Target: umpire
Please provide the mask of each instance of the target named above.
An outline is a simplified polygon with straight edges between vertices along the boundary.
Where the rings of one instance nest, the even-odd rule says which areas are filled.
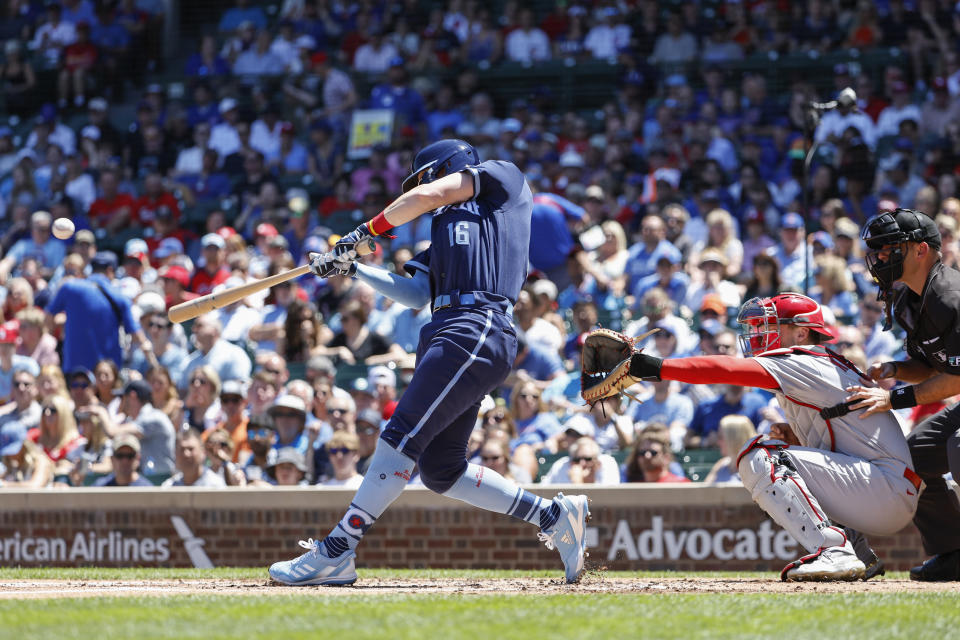
[[[911,384],[889,391],[880,388],[852,387],[848,400],[860,400],[851,409],[866,408],[864,415],[936,402],[960,394],[960,272],[941,263],[941,237],[936,223],[923,212],[906,209],[898,209],[871,218],[861,234],[867,245],[866,265],[881,288],[879,298],[885,302],[887,318],[885,329],[891,328],[891,314],[906,333],[907,360],[873,364],[867,372],[875,380],[894,378]],[[934,557],[910,571],[911,579],[922,581],[960,581],[960,502],[941,476],[951,470],[955,479],[960,479],[960,403],[937,413],[915,427],[908,439],[915,470],[926,483],[913,520],[921,534],[925,551]]]

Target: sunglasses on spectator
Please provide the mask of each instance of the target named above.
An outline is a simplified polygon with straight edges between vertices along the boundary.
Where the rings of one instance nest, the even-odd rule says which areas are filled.
[[[247,436],[249,442],[256,439],[264,439],[269,438],[272,433],[272,429],[262,428],[254,428],[252,429],[248,427]]]
[[[335,414],[339,414],[337,415],[348,413],[348,409],[340,407],[328,407],[327,409],[328,413]]]
[[[492,415],[488,415],[486,418],[487,421],[499,422],[503,422],[505,420],[505,416],[501,414],[494,414]]]
[[[369,427],[358,428],[357,430],[358,434],[367,435],[371,435],[379,432],[379,428],[375,426],[367,426]]]
[[[58,412],[57,408],[52,406],[45,406],[47,407],[43,407],[43,415],[48,416],[52,415],[56,415]]]
[[[190,380],[190,384],[194,386],[201,386],[207,384],[209,384],[209,381],[203,378],[194,378]]]
[[[589,463],[596,461],[596,457],[591,457],[584,456],[572,458],[572,462],[578,464],[586,462]]]
[[[302,414],[295,411],[277,411],[273,413],[275,418],[299,418]]]
[[[661,453],[661,451],[654,449],[647,448],[638,450],[637,455],[639,457],[650,455],[651,457],[655,457]]]
[[[519,394],[519,398],[528,399],[537,399],[541,396],[538,394],[524,393],[520,393],[522,394]]]
[[[264,367],[263,370],[273,375],[278,376],[281,374],[280,370],[276,369],[272,369]]]
[[[353,449],[345,447],[338,447],[334,448],[327,449],[330,455],[343,455],[345,456],[356,452],[356,449]]]
[[[841,349],[846,349],[854,347],[854,343],[850,341],[838,341],[837,343],[836,341],[836,346]]]
[[[89,388],[90,386],[89,380],[80,380],[72,381],[68,386],[72,389]]]
[[[501,455],[494,455],[492,456],[481,456],[481,460],[484,462],[494,462],[499,460],[503,458],[503,456]]]
[[[30,388],[34,384],[32,381],[24,380],[14,381],[14,385],[19,389]]]
[[[172,323],[154,322],[149,322],[148,325],[149,328],[158,329],[162,330],[170,327]]]
[[[119,460],[132,460],[136,457],[136,453],[132,452],[118,453],[114,452],[113,457]]]
[[[715,348],[719,351],[730,351],[734,349],[734,345],[732,344],[718,343]]]
[[[233,395],[222,395],[220,399],[221,399],[221,404],[230,404],[242,402],[243,398],[241,396]]]

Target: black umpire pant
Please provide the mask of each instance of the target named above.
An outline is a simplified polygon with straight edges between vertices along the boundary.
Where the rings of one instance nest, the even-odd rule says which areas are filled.
[[[942,476],[951,470],[954,480],[960,482],[960,402],[935,414],[916,427],[907,438],[915,470],[927,485],[920,497],[917,510],[913,521],[921,533],[924,549],[928,555],[940,554],[960,549],[960,502],[955,492],[949,488]]]

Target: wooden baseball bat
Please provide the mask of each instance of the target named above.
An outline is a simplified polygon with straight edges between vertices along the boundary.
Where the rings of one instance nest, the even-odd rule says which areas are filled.
[[[255,281],[229,288],[178,304],[170,308],[168,312],[168,317],[171,322],[180,323],[193,319],[210,311],[227,306],[259,291],[296,278],[311,272],[309,264],[278,273]],[[361,257],[367,255],[376,249],[376,245],[371,238],[368,243],[359,245],[356,250]]]

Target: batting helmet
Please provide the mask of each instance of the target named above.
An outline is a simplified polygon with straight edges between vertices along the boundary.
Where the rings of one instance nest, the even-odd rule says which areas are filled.
[[[458,172],[468,167],[479,164],[479,157],[475,148],[467,142],[455,139],[437,141],[425,147],[418,152],[414,160],[411,174],[402,182],[402,189],[404,193],[418,185],[429,183],[445,175]]]
[[[745,326],[745,332],[739,336],[742,352],[748,356],[780,347],[780,325],[790,325],[804,327],[828,337],[833,337],[825,328],[822,309],[818,303],[809,297],[796,293],[785,293],[769,298],[753,298],[744,303],[739,312],[737,322]]]
[[[867,222],[861,235],[868,248],[865,258],[868,269],[883,291],[889,289],[895,281],[902,277],[906,242],[925,242],[936,250],[941,248],[941,237],[936,223],[924,213],[910,209],[899,208],[891,212],[882,213]]]

